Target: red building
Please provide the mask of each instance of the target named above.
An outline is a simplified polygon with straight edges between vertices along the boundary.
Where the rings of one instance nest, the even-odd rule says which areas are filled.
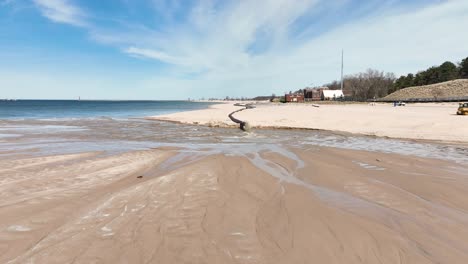
[[[299,103],[300,102],[304,102],[304,96],[303,94],[299,94],[295,93],[296,94],[289,93],[291,94],[285,94],[285,101],[288,102],[295,102]]]

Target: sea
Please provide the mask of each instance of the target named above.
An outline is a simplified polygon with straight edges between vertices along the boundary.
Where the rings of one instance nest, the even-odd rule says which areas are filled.
[[[214,103],[207,102],[177,101],[119,101],[103,100],[99,101],[89,100],[4,100],[0,102],[0,119],[18,120],[21,119],[59,119],[82,118],[97,118],[101,117],[118,118],[124,118],[141,117],[174,113],[182,111],[187,111],[207,108]]]
[[[151,120],[146,117],[158,115],[209,108],[212,104],[208,102],[168,101],[109,101],[45,100],[18,100],[16,101],[0,101],[0,159],[16,158],[20,157],[52,155],[98,151],[111,155],[132,151],[163,147],[173,147],[184,150],[188,156],[222,153],[228,155],[251,155],[268,150],[292,156],[291,148],[313,149],[323,147],[370,151],[376,154],[380,152],[448,160],[460,163],[468,163],[468,149],[467,145],[374,137],[337,133],[329,131],[305,130],[256,129],[250,132],[244,132],[239,129],[210,127]]]

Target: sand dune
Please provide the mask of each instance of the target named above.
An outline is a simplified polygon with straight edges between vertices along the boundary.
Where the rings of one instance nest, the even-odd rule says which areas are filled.
[[[468,98],[468,79],[459,79],[445,82],[428,85],[420,86],[408,87],[397,91],[381,99],[384,100],[404,100],[419,99],[450,98],[454,98],[461,97]]]
[[[195,155],[186,155],[176,149],[167,149],[131,152],[119,155],[105,156],[93,153],[17,159],[1,162],[0,179],[1,206],[0,213],[0,262],[17,263],[308,263],[466,263],[468,259],[468,232],[467,167],[460,164],[405,156],[317,147],[309,149],[268,150],[237,155],[212,154],[201,152]]]

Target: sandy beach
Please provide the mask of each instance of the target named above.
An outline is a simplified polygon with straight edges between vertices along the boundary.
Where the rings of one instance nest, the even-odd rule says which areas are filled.
[[[394,263],[464,263],[468,260],[467,167],[440,161],[403,157],[396,155],[320,148],[305,150],[296,149],[288,154],[267,150],[242,156],[210,155],[198,158],[196,162],[188,162],[189,156],[176,158],[177,150],[164,149],[134,152],[102,158],[96,153],[24,158],[1,162],[0,251],[0,262],[5,263],[285,263]]]
[[[462,142],[468,143],[468,117],[455,115],[458,103],[422,104],[409,104],[403,107],[395,107],[391,104],[377,104],[373,106],[368,104],[320,104],[319,107],[314,107],[310,104],[285,104],[259,103],[256,108],[236,113],[235,117],[248,122],[255,128],[302,128],[335,131],[383,137]],[[152,119],[213,126],[223,126],[232,127],[236,125],[228,118],[228,114],[240,108],[230,103],[215,104],[209,109],[177,113],[152,117]]]
[[[107,118],[60,121],[1,121],[0,147],[0,263],[259,263],[466,263],[468,259],[468,162],[467,149],[457,144],[424,143],[317,131],[266,129],[246,133],[236,129],[214,128],[140,119],[115,120]]]
[[[468,264],[468,33],[468,0],[423,1],[205,0],[86,1],[72,0],[0,0],[0,264]]]

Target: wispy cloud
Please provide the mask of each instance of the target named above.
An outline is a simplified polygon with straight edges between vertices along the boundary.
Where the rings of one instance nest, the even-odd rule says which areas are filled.
[[[135,60],[144,60],[158,66],[158,72],[132,80],[132,89],[151,94],[158,98],[174,99],[181,94],[192,97],[202,96],[245,96],[262,94],[279,93],[304,87],[314,82],[316,86],[340,77],[340,49],[345,48],[345,71],[351,74],[371,67],[400,74],[416,71],[447,60],[456,61],[468,55],[468,35],[463,33],[468,27],[468,2],[464,0],[440,1],[415,1],[410,4],[405,1],[383,1],[375,0],[363,1],[341,0],[331,2],[324,0],[248,0],[242,1],[230,0],[172,1],[166,0],[124,1],[127,6],[133,5],[135,12],[142,12],[142,16],[132,16],[128,19],[120,9],[116,17],[111,13],[105,13],[108,17],[94,17],[92,5],[80,6],[70,0],[33,0],[44,16],[53,21],[86,28],[91,38],[101,45],[119,51]],[[172,91],[169,98],[167,90]],[[142,6],[149,8],[142,11]]]
[[[69,24],[77,26],[83,27],[87,25],[85,12],[80,8],[67,0],[32,0],[38,7],[43,15],[49,19],[55,22]]]
[[[209,5],[194,8],[188,24],[182,24],[170,33],[160,38],[156,35],[152,45],[142,44],[146,48],[138,55],[172,64],[173,71],[178,72],[195,68],[204,73],[193,78],[191,82],[165,76],[150,79],[147,83],[160,84],[177,89],[177,85],[214,92],[218,86],[224,88],[222,93],[240,96],[247,94],[267,94],[271,91],[282,92],[297,89],[313,83],[317,85],[339,77],[339,68],[340,50],[344,47],[346,54],[346,72],[353,73],[371,67],[401,74],[418,70],[448,60],[454,61],[467,56],[468,50],[466,46],[455,44],[468,42],[468,35],[460,34],[468,25],[468,1],[451,1],[432,4],[407,10],[398,6],[388,8],[338,25],[317,35],[298,40],[290,32],[297,32],[295,22],[316,6],[316,1],[288,2],[284,1],[260,2],[241,1],[228,4],[215,10]],[[307,25],[302,25],[300,30],[307,31]],[[217,92],[216,96],[223,96]]]
[[[226,2],[222,5],[213,1],[202,1],[191,8],[185,19],[171,26],[170,30],[164,29],[157,29],[159,34],[154,34],[151,41],[142,42],[135,38],[132,47],[124,49],[125,53],[135,54],[178,66],[194,68],[198,70],[233,69],[246,66],[253,57],[263,53],[271,52],[277,48],[282,48],[288,37],[288,27],[298,18],[305,14],[317,1],[311,0],[292,2],[283,0],[281,1],[236,1]],[[104,34],[99,37],[105,39],[110,37]],[[141,39],[148,39],[147,35]],[[254,46],[257,48],[252,52]]]
[[[125,53],[138,57],[143,57],[158,60],[169,63],[173,64],[182,65],[187,65],[187,62],[182,58],[178,58],[156,50],[143,49],[135,47],[129,47],[124,50]]]
[[[319,4],[324,5],[319,1],[283,1],[237,1],[227,2],[223,5],[215,5],[213,1],[202,1],[192,8],[186,20],[172,27],[170,32],[164,34],[163,30],[151,36],[151,41],[139,41],[138,38],[133,39],[131,46],[123,49],[126,53],[157,60],[179,67],[194,67],[214,73],[229,72],[231,76],[237,76],[251,72],[269,72],[273,75],[283,72],[288,72],[291,68],[306,71],[318,69],[322,72],[329,72],[326,77],[331,78],[330,68],[339,58],[338,54],[342,47],[346,49],[348,58],[347,67],[351,70],[361,70],[371,66],[380,68],[391,65],[387,70],[401,72],[411,68],[398,66],[408,64],[405,60],[421,59],[421,64],[436,62],[444,57],[449,60],[451,55],[447,54],[447,45],[467,38],[458,33],[468,24],[468,18],[464,12],[468,11],[468,3],[464,1],[452,1],[434,4],[408,12],[398,6],[393,9],[387,4],[388,9],[377,13],[367,12],[367,16],[360,17],[308,38],[296,39],[297,33],[308,31],[308,25],[302,25],[298,31],[296,21],[307,15]],[[461,45],[451,51],[451,53],[466,51]],[[438,37],[429,41],[428,36],[436,34]],[[140,39],[146,39],[150,36],[146,35]],[[317,78],[312,73],[310,79]]]

